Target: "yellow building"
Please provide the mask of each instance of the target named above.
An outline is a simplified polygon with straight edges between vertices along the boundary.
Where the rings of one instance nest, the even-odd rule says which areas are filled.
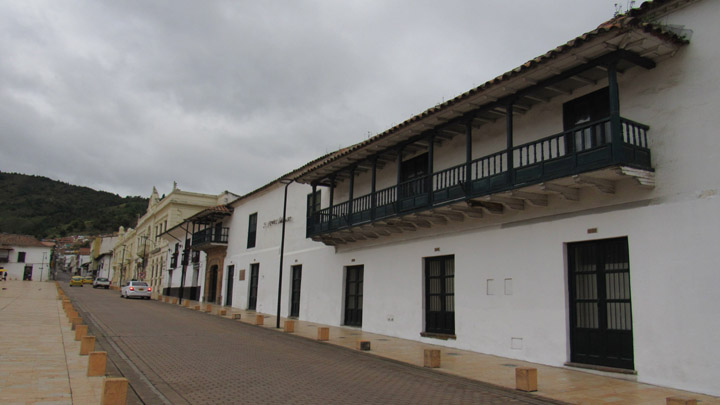
[[[218,195],[203,194],[180,190],[175,183],[173,189],[167,196],[160,197],[155,186],[150,197],[146,213],[138,219],[137,226],[128,230],[120,229],[117,242],[114,249],[113,260],[114,277],[111,284],[118,287],[124,282],[134,279],[146,281],[153,289],[154,297],[161,292],[162,286],[163,272],[167,269],[168,241],[160,237],[162,233],[180,223],[185,219],[209,207],[227,203],[239,196],[226,191]]]

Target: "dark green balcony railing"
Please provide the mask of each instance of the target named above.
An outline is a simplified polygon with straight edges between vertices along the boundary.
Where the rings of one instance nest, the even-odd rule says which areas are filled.
[[[512,170],[508,170],[508,150],[501,151],[421,177],[415,178],[381,190],[354,198],[351,203],[346,201],[311,214],[308,218],[307,231],[308,236],[331,232],[356,225],[415,212],[461,200],[483,196],[616,165],[623,165],[652,171],[647,134],[648,126],[623,118],[619,118],[620,145],[613,145],[610,117],[600,120],[584,124],[563,132],[512,148]]]
[[[193,233],[192,238],[192,245],[195,246],[204,244],[208,243],[221,244],[228,244],[229,229],[228,227],[218,228],[212,227]]]

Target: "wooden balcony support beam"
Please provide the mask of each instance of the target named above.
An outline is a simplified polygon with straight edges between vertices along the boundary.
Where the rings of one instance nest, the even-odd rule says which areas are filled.
[[[444,216],[440,215],[423,213],[416,213],[415,216],[416,217],[430,221],[430,222],[443,225],[448,223],[448,219]]]
[[[412,223],[406,221],[398,220],[385,220],[386,224],[400,229],[404,231],[416,231],[417,229],[416,225]]]
[[[392,233],[402,233],[403,231],[402,229],[396,226],[376,222],[368,225],[363,225],[372,227],[374,231],[379,233],[381,232],[389,234]]]
[[[381,226],[364,225],[359,228],[359,229],[366,234],[369,233],[375,234],[377,236],[389,236],[391,235],[391,231]]]
[[[450,210],[451,209],[442,208],[444,209],[436,209],[431,212],[435,215],[438,215],[450,220],[454,221],[461,222],[465,220],[465,216],[463,213]]]
[[[467,202],[470,207],[480,208],[484,209],[487,213],[495,215],[500,215],[504,214],[504,207],[502,204],[493,202],[476,200],[477,199],[472,199]]]
[[[483,218],[484,216],[482,209],[478,208],[473,208],[466,205],[454,205],[449,207],[449,210],[455,211],[467,217],[472,218]]]
[[[490,195],[492,196],[483,197],[483,200],[487,201],[501,204],[506,207],[517,211],[526,209],[525,208],[524,200],[510,197],[506,197]]]
[[[515,198],[519,198],[528,201],[532,205],[540,207],[548,207],[548,196],[544,194],[536,193],[521,191],[513,191],[508,194]]]
[[[414,216],[404,216],[406,217],[402,217],[402,221],[405,221],[414,225],[418,227],[427,228],[431,228],[432,224],[429,220],[421,218]]]
[[[579,201],[579,193],[578,189],[560,185],[551,183],[540,183],[541,190],[556,193],[560,195],[565,199],[569,201]]]
[[[615,182],[605,179],[597,178],[585,175],[576,175],[572,177],[576,184],[587,184],[591,185],[595,187],[600,191],[607,194],[615,194]]]

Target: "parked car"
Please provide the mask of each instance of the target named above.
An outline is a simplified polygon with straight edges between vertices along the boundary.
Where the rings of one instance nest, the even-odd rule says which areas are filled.
[[[70,287],[74,286],[78,286],[83,287],[83,277],[79,276],[72,276],[70,280],[69,285]]]
[[[93,283],[93,288],[102,288],[109,289],[111,283],[109,279],[105,278],[96,278]]]
[[[95,279],[91,276],[86,276],[84,277],[83,278],[83,284],[92,284],[94,280]]]
[[[121,291],[121,297],[127,298],[131,298],[135,297],[149,299],[151,298],[152,287],[149,286],[146,282],[142,281],[128,281],[122,286]]]

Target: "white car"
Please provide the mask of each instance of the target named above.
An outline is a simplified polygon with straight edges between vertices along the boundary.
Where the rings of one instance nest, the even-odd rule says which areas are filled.
[[[109,279],[105,278],[96,278],[93,283],[93,288],[102,288],[109,289],[111,283]]]
[[[142,281],[128,281],[122,286],[121,291],[121,297],[128,298],[133,298],[135,297],[140,298],[151,299],[152,288],[146,282]]]

